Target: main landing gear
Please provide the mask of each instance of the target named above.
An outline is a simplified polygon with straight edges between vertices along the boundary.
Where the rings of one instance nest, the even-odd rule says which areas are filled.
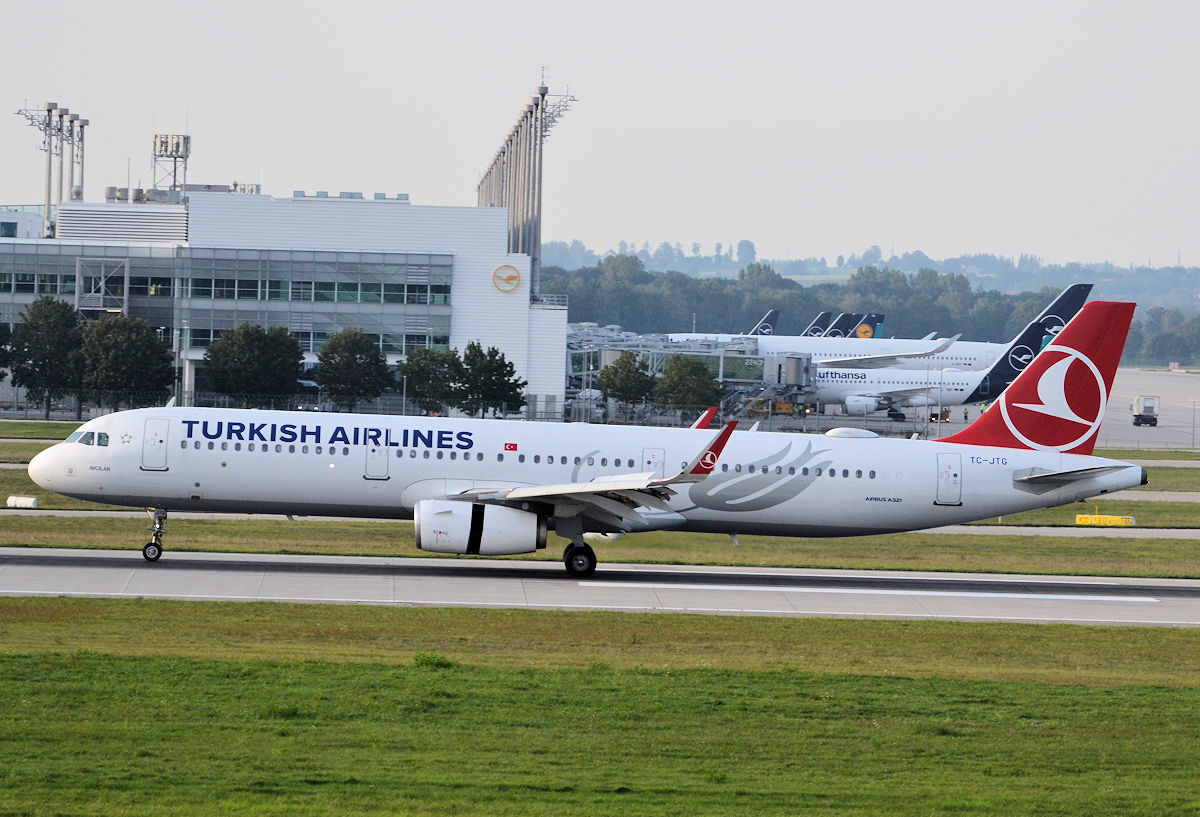
[[[167,510],[159,508],[145,508],[146,513],[152,521],[152,525],[149,529],[151,533],[151,540],[142,548],[142,554],[146,560],[153,562],[159,559],[163,551],[162,538],[165,533],[165,521],[167,517]]]
[[[584,542],[581,520],[577,515],[555,518],[555,530],[557,534],[570,541],[563,553],[563,560],[568,575],[573,578],[585,578],[590,576],[595,572],[597,565],[597,558],[592,548]]]
[[[595,572],[597,564],[597,558],[592,548],[588,545],[571,543],[564,550],[563,558],[566,569],[569,575],[575,578],[585,578],[590,576]]]

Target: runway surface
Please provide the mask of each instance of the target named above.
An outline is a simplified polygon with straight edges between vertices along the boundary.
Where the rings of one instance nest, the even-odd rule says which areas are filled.
[[[1001,575],[656,566],[605,564],[588,580],[569,579],[558,562],[409,558],[315,557],[167,552],[158,563],[147,563],[137,551],[0,548],[0,595],[164,599],[505,608],[549,610],[598,610],[681,613],[1080,623],[1101,625],[1200,626],[1200,581]]]

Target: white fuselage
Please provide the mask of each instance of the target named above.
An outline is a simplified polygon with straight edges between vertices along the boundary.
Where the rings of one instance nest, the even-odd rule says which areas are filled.
[[[898,407],[955,406],[963,404],[974,394],[986,375],[986,372],[961,372],[950,370],[923,371],[895,368],[867,369],[849,369],[817,368],[812,375],[814,401],[820,404],[845,404],[849,410],[855,396],[876,396],[880,398],[879,408],[889,405]],[[997,383],[982,399],[990,400],[1003,389],[1006,383]]]
[[[752,338],[757,341],[758,354],[771,355],[800,354],[811,355],[813,362],[819,366],[823,361],[861,356],[894,355],[919,355],[936,346],[941,340],[934,339],[825,337],[763,335]],[[943,369],[962,371],[980,371],[988,369],[1008,347],[1008,343],[975,342],[958,340],[943,352],[921,357],[899,358],[891,368],[938,371]],[[669,334],[668,338],[674,342],[701,340],[728,343],[748,337],[740,335]]]
[[[194,408],[176,407],[119,412],[89,421],[70,439],[35,456],[28,469],[33,480],[48,490],[91,501],[174,510],[410,518],[418,500],[452,497],[468,490],[581,482],[607,475],[656,471],[670,476],[704,449],[712,431],[485,420]],[[924,441],[736,431],[711,475],[694,485],[676,485],[669,509],[648,511],[640,528],[803,536],[856,535],[922,529],[1057,505],[1140,484],[1143,469],[1113,460],[1061,453]],[[1014,479],[1030,473],[1082,468],[1093,465],[1117,466],[1103,475],[1052,486],[1023,487]]]

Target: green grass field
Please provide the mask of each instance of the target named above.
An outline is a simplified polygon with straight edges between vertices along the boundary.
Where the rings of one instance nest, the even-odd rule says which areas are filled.
[[[1199,808],[1195,743],[1200,724],[1200,633],[1194,630],[645,615],[47,599],[0,599],[0,704],[5,718],[0,750],[0,814],[587,814],[1186,814]]]
[[[80,422],[53,422],[14,420],[0,420],[0,438],[23,439],[52,439],[59,440],[64,439],[79,426]]]

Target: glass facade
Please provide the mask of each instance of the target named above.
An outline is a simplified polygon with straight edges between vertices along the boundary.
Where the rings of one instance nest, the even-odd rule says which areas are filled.
[[[377,341],[382,352],[394,355],[416,348],[449,349],[453,271],[453,255],[206,248],[160,245],[87,244],[63,241],[0,241],[0,321],[15,324],[23,307],[39,295],[55,296],[79,306],[85,312],[119,309],[166,332],[179,328],[183,350],[206,347],[227,330],[247,322],[268,326],[286,326],[306,352],[317,352],[330,335],[347,328],[359,329]]]

